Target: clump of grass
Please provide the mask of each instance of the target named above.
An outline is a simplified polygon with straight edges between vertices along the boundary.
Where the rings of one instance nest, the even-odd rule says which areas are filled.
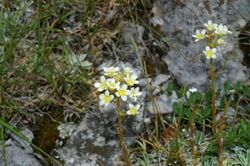
[[[38,118],[40,113],[47,116],[48,108],[62,108],[64,112],[60,112],[67,115],[64,120],[78,114],[88,108],[93,102],[94,95],[91,88],[92,81],[90,76],[94,73],[91,69],[91,63],[87,61],[90,52],[86,46],[88,42],[87,37],[84,37],[83,28],[85,27],[89,28],[87,21],[92,19],[93,15],[87,15],[86,21],[82,18],[93,9],[88,8],[84,11],[85,5],[78,0],[71,1],[65,0],[59,2],[51,1],[38,1],[26,0],[22,1],[0,2],[0,32],[1,36],[0,43],[0,102],[1,122],[0,127],[8,123],[8,127],[3,127],[1,131],[11,130],[11,124],[13,128],[23,122],[22,119],[35,119],[32,123]],[[7,137],[0,137],[3,140]],[[21,137],[24,141],[26,137]],[[19,134],[15,131],[14,134]]]

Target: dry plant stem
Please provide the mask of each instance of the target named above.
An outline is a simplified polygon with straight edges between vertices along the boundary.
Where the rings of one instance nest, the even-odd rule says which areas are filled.
[[[219,128],[219,132],[216,136],[216,140],[218,145],[218,160],[219,166],[223,166],[223,158],[222,153],[223,155],[223,143],[222,139],[219,135],[220,131],[221,133],[222,131],[221,132]],[[222,119],[223,119],[225,118],[220,118],[220,125],[223,125]]]
[[[210,70],[211,84],[212,98],[211,102],[213,103],[211,104],[212,110],[212,129],[214,134],[216,134],[217,129],[216,124],[216,104],[215,106],[216,98],[216,92],[215,77],[215,68],[212,60],[210,60]]]
[[[230,104],[231,103],[227,102],[224,109],[224,112],[220,118],[219,124],[220,124],[218,131],[217,139],[218,149],[218,156],[219,166],[223,166],[223,160],[222,156],[223,152],[223,141],[221,137],[220,138],[219,133],[222,133],[224,128],[225,122],[226,113],[230,105]]]
[[[138,58],[140,63],[141,69],[143,69],[143,73],[145,78],[146,78],[147,82],[147,87],[148,93],[153,104],[153,110],[156,112],[154,116],[155,134],[158,139],[159,137],[159,129],[158,125],[159,127],[158,119],[159,107],[158,109],[157,104],[152,94],[152,87],[150,83],[148,74],[145,61],[143,61],[141,56],[140,55],[137,45],[134,40],[132,36],[130,36],[130,39],[133,45],[133,48]]]
[[[215,68],[212,60],[210,60],[210,71],[211,83],[212,99],[212,129],[216,139],[216,141],[218,145],[218,160],[219,166],[223,166],[223,160],[222,156],[223,152],[223,146],[222,139],[221,139],[219,134],[217,130],[216,119],[216,114],[217,112],[215,103],[216,101],[216,91],[215,74]],[[220,125],[222,126],[221,123]]]
[[[126,164],[126,166],[132,166],[130,162],[129,155],[127,148],[125,144],[123,129],[122,120],[121,107],[120,102],[120,98],[117,98],[116,105],[117,112],[118,116],[118,125],[117,130],[119,138],[120,144],[121,150],[122,148],[123,156],[124,160]]]
[[[205,136],[206,130],[206,122],[207,121],[203,120],[202,125],[202,131]]]
[[[190,136],[191,152],[193,161],[193,165],[196,166],[197,166],[196,153],[195,140],[194,142],[195,132],[195,122],[194,124],[196,112],[196,108],[195,107],[192,111],[192,114],[190,122]]]
[[[151,102],[152,100],[153,106],[153,110],[155,111],[154,118],[154,123],[155,127],[156,137],[159,138],[159,129],[158,131],[159,127],[158,122],[159,106],[158,108],[157,103],[155,99],[152,94],[152,87],[150,83],[148,77],[149,79],[146,67],[146,65],[145,60],[142,65],[144,68],[145,78],[147,78],[147,87],[149,94]]]

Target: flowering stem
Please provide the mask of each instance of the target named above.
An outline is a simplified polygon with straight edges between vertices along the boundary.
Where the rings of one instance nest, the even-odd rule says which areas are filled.
[[[210,72],[211,82],[212,100],[212,129],[216,139],[216,141],[218,145],[218,160],[219,166],[223,166],[223,160],[222,156],[223,152],[223,144],[222,139],[221,139],[219,134],[220,133],[221,133],[223,128],[224,118],[222,117],[220,118],[220,122],[219,133],[218,132],[217,130],[216,119],[216,112],[217,112],[215,103],[216,101],[216,93],[215,76],[215,69],[212,59],[210,62]],[[225,115],[221,115],[223,116]]]
[[[212,60],[210,60],[210,71],[211,83],[212,99],[211,98],[212,105],[211,103],[212,111],[212,129],[214,134],[216,134],[217,127],[216,126],[216,104],[215,106],[216,98],[216,92],[215,77],[215,68]]]
[[[116,108],[118,116],[118,123],[117,132],[119,137],[120,145],[121,148],[123,152],[123,157],[126,164],[126,166],[132,166],[130,162],[129,155],[125,142],[124,137],[122,122],[122,115],[121,111],[120,98],[117,98],[116,104]]]
[[[218,145],[218,154],[219,160],[218,158],[219,162],[219,166],[223,166],[223,160],[222,156],[223,150],[223,139],[218,135],[217,141]],[[224,128],[225,122],[226,113],[230,105],[230,102],[226,102],[224,109],[224,112],[220,118],[220,122],[219,122],[220,124],[219,129],[219,133],[222,133]]]
[[[192,113],[190,123],[190,134],[191,138],[190,136],[191,151],[193,162],[194,166],[197,166],[196,154],[196,150],[194,138],[195,134],[195,121],[196,109],[195,107],[192,111]]]
[[[222,158],[223,150],[223,143],[222,139],[219,135],[219,134],[217,134],[216,139],[216,141],[218,145],[218,160],[219,166],[223,166],[223,156]],[[220,126],[221,126],[223,126],[224,122],[224,117],[222,116],[224,116],[223,114],[220,118]],[[221,127],[219,127],[219,132],[221,133],[223,130]]]

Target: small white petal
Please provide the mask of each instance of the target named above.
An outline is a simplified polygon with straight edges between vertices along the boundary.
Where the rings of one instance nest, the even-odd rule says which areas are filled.
[[[94,85],[95,88],[99,88],[101,84],[98,82],[97,81]]]
[[[127,96],[123,96],[120,98],[124,101],[128,100],[127,99]]]

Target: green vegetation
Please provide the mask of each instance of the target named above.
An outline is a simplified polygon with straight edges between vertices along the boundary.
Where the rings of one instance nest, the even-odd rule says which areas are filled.
[[[41,124],[42,128],[38,128],[34,127],[36,145],[32,144],[35,149],[41,152],[47,157],[52,158],[42,151],[44,150],[49,153],[50,145],[43,145],[42,138],[51,141],[49,144],[54,144],[54,137],[59,137],[56,128],[61,122],[69,120],[75,120],[78,113],[83,111],[95,100],[91,92],[91,82],[90,77],[93,73],[90,69],[91,64],[85,59],[89,52],[83,45],[88,42],[79,35],[79,27],[80,21],[86,25],[86,20],[91,20],[91,15],[85,15],[89,9],[85,9],[86,5],[77,1],[70,1],[66,0],[58,1],[36,1],[27,0],[23,1],[4,1],[0,3],[0,32],[1,36],[0,41],[0,95],[1,147],[5,153],[4,140],[7,139],[10,132],[16,135],[25,141],[29,140],[25,136],[21,135],[15,126],[34,125],[36,121],[40,121],[42,114],[47,121]],[[77,24],[71,29],[66,28],[71,25],[67,22],[69,17],[75,15]],[[53,110],[60,110],[60,115],[53,114]],[[29,124],[23,124],[23,120],[29,121]],[[89,1],[87,6],[92,7]],[[51,128],[51,123],[55,126]],[[52,134],[54,136],[49,138]],[[47,148],[42,150],[41,148]]]
[[[79,120],[80,115],[92,105],[97,106],[97,97],[93,84],[97,79],[96,67],[102,63],[105,58],[115,59],[119,56],[125,57],[127,55],[121,55],[116,47],[120,44],[121,30],[120,20],[124,19],[140,25],[144,25],[147,31],[151,32],[165,44],[174,45],[168,41],[167,37],[163,37],[158,28],[149,26],[146,21],[149,11],[149,0],[123,0],[118,2],[107,0],[33,0],[15,0],[11,1],[3,0],[0,5],[0,145],[3,161],[7,164],[5,141],[13,134],[32,146],[34,150],[45,158],[44,164],[48,166],[52,163],[63,164],[53,158],[50,154],[55,145],[55,141],[59,136],[57,126],[64,122]],[[218,166],[218,151],[221,147],[221,157],[225,166],[250,166],[250,88],[249,84],[238,83],[234,85],[229,82],[225,82],[223,87],[218,87],[217,93],[212,89],[205,92],[191,90],[184,86],[179,88],[174,81],[170,80],[165,90],[167,97],[177,94],[178,99],[173,105],[173,113],[166,115],[157,114],[152,118],[153,124],[145,129],[131,147],[124,146],[129,153],[130,162],[141,166],[166,165],[191,165]],[[168,69],[161,62],[153,60],[150,50],[143,60],[140,56],[141,69],[145,77],[156,74],[155,64],[164,72]],[[33,127],[34,138],[32,142],[20,132],[22,127]],[[107,20],[106,16],[117,3],[122,10],[111,20]],[[151,101],[155,101],[148,81],[147,84],[148,95]],[[216,104],[217,117],[212,116],[212,107]],[[132,40],[134,52],[138,52],[139,48]],[[165,50],[151,50],[159,53]],[[211,96],[217,96],[217,103]],[[215,127],[217,132],[212,133]],[[219,139],[223,143],[218,143]]]
[[[195,155],[197,165],[217,165],[217,160],[218,146],[215,138],[212,132],[211,96],[210,90],[206,93],[198,92],[188,92],[187,88],[183,87],[177,91],[179,101],[173,104],[174,115],[169,118],[161,117],[157,120],[162,124],[159,128],[161,134],[158,137],[153,130],[147,130],[148,132],[144,133],[145,136],[141,137],[132,151],[131,159],[135,162],[140,162],[140,165],[193,165],[193,155]],[[249,159],[250,123],[250,111],[249,104],[250,100],[249,93],[250,87],[239,83],[234,86],[227,82],[226,81],[223,88],[218,90],[217,96],[220,96],[220,102],[217,106],[218,114],[222,116],[223,122],[219,120],[218,128],[223,127],[223,131],[219,134],[223,141],[223,164],[229,166],[233,165],[248,166]],[[166,89],[166,95],[174,93],[177,87],[173,87],[172,82],[170,82]],[[233,111],[229,109],[229,107],[234,108],[236,112],[230,112],[234,115],[230,115],[229,111]],[[196,153],[192,153],[192,147],[193,145]],[[195,119],[192,115],[195,108]],[[226,103],[230,103],[230,105],[226,105]],[[189,96],[186,95],[190,93]],[[238,149],[239,151],[235,153]]]

